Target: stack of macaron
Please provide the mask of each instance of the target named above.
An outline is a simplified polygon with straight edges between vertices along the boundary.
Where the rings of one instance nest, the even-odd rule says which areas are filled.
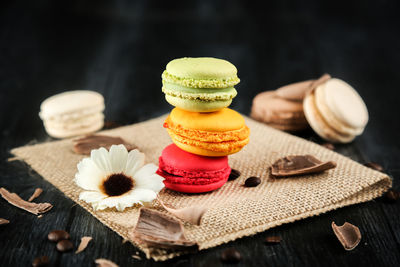
[[[244,118],[237,112],[228,108],[237,93],[234,87],[239,81],[236,67],[228,61],[215,58],[179,58],[168,63],[162,75],[163,91],[168,102],[175,107],[165,121],[164,126],[174,143],[164,149],[159,159],[159,168],[157,173],[165,178],[164,182],[166,187],[179,192],[194,193],[208,192],[220,188],[228,179],[231,169],[228,164],[228,155],[238,152],[249,142],[250,129],[245,125]]]

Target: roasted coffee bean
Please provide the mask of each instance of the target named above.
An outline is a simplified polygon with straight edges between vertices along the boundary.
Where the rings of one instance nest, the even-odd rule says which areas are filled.
[[[32,261],[32,266],[34,267],[47,266],[49,263],[49,258],[46,256],[42,256],[35,258],[33,262]]]
[[[335,150],[335,146],[331,143],[325,143],[320,146],[322,146],[330,150]]]
[[[277,244],[281,242],[281,237],[277,236],[268,236],[267,238],[266,236],[265,243],[268,244]]]
[[[65,252],[69,251],[73,249],[73,245],[71,241],[67,240],[62,240],[58,242],[56,246],[57,250],[61,252]]]
[[[365,163],[364,166],[368,167],[375,170],[382,172],[384,170],[382,166],[380,164],[372,162],[367,162],[369,163]]]
[[[241,173],[237,170],[235,169],[231,169],[231,172],[229,176],[228,181],[231,181],[237,179],[239,176],[240,178]]]
[[[400,197],[400,192],[396,191],[392,189],[389,189],[384,195],[384,200],[387,202],[393,203],[397,201]]]
[[[229,249],[225,249],[221,254],[221,261],[227,263],[236,263],[240,262],[242,258],[240,252],[234,248],[227,248]]]
[[[61,240],[69,239],[70,237],[69,233],[63,230],[54,230],[50,232],[49,232],[48,236],[48,240],[52,241],[53,242],[57,242]]]
[[[261,182],[261,179],[258,177],[250,177],[248,178],[247,178],[244,185],[247,187],[254,187],[258,186]]]

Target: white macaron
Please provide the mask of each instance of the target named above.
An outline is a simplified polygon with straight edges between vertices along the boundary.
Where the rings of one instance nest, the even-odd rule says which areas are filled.
[[[320,85],[306,95],[303,104],[304,112],[307,120],[315,132],[323,138],[331,142],[346,143],[350,142],[357,136],[363,132],[369,118],[367,108],[363,100],[353,87],[339,79],[333,78]]]
[[[102,128],[104,124],[104,119],[103,110],[105,109],[103,96],[97,92],[85,90],[79,90],[75,91],[68,91],[50,97],[43,101],[40,107],[40,111],[39,115],[43,122],[47,133],[51,136],[57,138],[64,138],[86,134],[92,133]]]

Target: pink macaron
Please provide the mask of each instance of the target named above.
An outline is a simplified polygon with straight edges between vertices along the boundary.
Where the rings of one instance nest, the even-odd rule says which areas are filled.
[[[189,193],[199,193],[213,191],[223,186],[227,181],[231,171],[231,169],[228,164],[228,156],[218,157],[207,157],[194,154],[184,151],[174,144],[171,144],[164,149],[161,156],[159,158],[159,168],[156,172],[165,178],[164,183],[167,188],[175,191]]]

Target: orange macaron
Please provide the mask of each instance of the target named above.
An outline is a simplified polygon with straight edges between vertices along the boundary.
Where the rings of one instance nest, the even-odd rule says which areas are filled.
[[[249,141],[250,130],[245,124],[244,118],[237,112],[228,108],[224,108],[218,111],[210,113],[192,112],[186,111],[175,107],[165,121],[164,126],[167,130],[172,140],[177,146],[186,151],[198,155],[216,157],[229,155],[240,151]]]

